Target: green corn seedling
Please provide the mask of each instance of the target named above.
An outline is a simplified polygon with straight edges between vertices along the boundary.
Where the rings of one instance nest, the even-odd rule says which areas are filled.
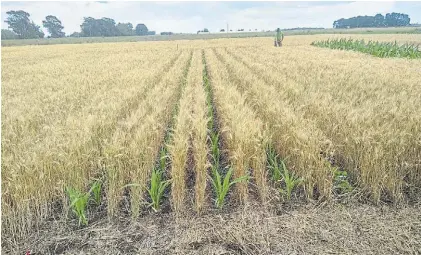
[[[148,193],[152,202],[151,203],[150,205],[155,212],[157,212],[160,208],[161,201],[163,197],[165,189],[169,186],[170,182],[170,180],[164,181],[163,178],[163,171],[160,169],[155,168],[152,172],[150,188],[148,189]]]
[[[280,181],[282,172],[282,170],[280,167],[279,161],[279,157],[276,153],[274,149],[270,146],[268,149],[267,159],[268,161],[268,167],[272,174],[272,179],[275,183],[276,182]]]
[[[88,221],[86,215],[86,209],[89,197],[89,192],[87,193],[83,193],[77,190],[72,188],[68,188],[67,191],[70,201],[70,206],[72,210],[78,218],[79,220],[79,225],[84,224],[82,225],[87,225]]]
[[[294,188],[299,185],[303,182],[303,179],[295,176],[294,173],[290,172],[289,171],[286,166],[284,162],[285,161],[281,161],[282,166],[283,170],[281,176],[283,181],[285,185],[285,188],[280,188],[280,191],[283,195],[284,193],[289,201],[291,199],[291,195]]]
[[[343,194],[352,191],[353,188],[352,187],[348,181],[348,176],[346,171],[341,171],[336,168],[334,168],[334,186],[336,190],[340,190],[338,191]]]
[[[219,135],[220,134],[212,133],[211,136],[211,144],[212,156],[214,160],[214,164],[218,169],[219,167],[220,153],[218,145]]]
[[[147,206],[152,208],[155,212],[159,211],[162,199],[164,195],[165,190],[169,185],[171,180],[163,180],[163,174],[166,170],[167,160],[168,156],[165,148],[162,148],[160,152],[160,157],[158,166],[153,168],[151,176],[150,184],[149,188],[146,189],[150,198],[151,202],[146,204]],[[123,188],[135,186],[140,187],[144,187],[141,185],[136,183],[132,183],[124,186]]]
[[[232,185],[236,183],[248,180],[249,176],[244,176],[237,178],[230,182],[230,179],[233,172],[233,168],[230,168],[223,179],[223,181],[221,175],[218,171],[218,170],[214,165],[212,168],[212,173],[213,175],[211,180],[217,197],[215,201],[216,206],[220,209],[221,209],[224,203],[225,198],[228,192]]]
[[[165,171],[167,163],[167,158],[168,158],[166,149],[165,148],[161,148],[163,149],[160,152],[160,157],[159,170],[163,172]]]
[[[94,200],[96,204],[96,205],[100,205],[101,201],[101,196],[102,182],[99,180],[98,180],[93,183],[89,192],[90,194],[91,192],[94,196]]]
[[[154,168],[152,172],[150,186],[148,190],[147,190],[151,200],[152,201],[149,205],[155,212],[159,211],[161,203],[164,193],[166,189],[169,185],[170,184],[170,180],[163,180],[163,173],[165,172],[167,164],[167,158],[168,158],[166,149],[162,148],[160,152],[160,157],[159,164],[158,168]]]

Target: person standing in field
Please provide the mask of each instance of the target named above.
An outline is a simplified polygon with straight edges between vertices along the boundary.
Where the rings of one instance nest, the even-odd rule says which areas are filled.
[[[280,29],[281,28],[277,28],[276,33],[275,43],[275,47],[280,47],[282,46],[282,42],[284,38],[284,34],[283,33]]]

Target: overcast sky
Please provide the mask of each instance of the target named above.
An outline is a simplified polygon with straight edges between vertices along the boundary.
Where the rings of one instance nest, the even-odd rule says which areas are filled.
[[[55,15],[61,20],[66,34],[80,30],[80,25],[83,21],[83,17],[92,17],[96,18],[109,17],[117,22],[130,22],[135,26],[139,23],[144,23],[149,29],[158,32],[166,31],[192,33],[207,27],[212,32],[224,28],[229,24],[229,28],[235,30],[241,28],[245,29],[272,30],[277,27],[285,28],[302,27],[320,27],[331,28],[334,20],[341,18],[346,18],[359,15],[374,15],[381,12],[384,16],[387,12],[402,12],[410,15],[411,23],[421,23],[421,2],[401,2],[397,1],[379,2],[341,2],[337,1],[323,2],[135,2],[113,1],[77,2],[58,1],[54,2],[9,2],[1,1],[1,16],[2,22],[6,19],[6,12],[10,10],[23,10],[29,13],[36,24],[41,25],[46,15]],[[7,23],[2,23],[2,28],[7,28]]]

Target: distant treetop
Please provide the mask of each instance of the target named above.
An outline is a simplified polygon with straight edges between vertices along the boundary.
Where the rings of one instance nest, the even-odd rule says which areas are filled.
[[[396,13],[387,13],[385,17],[381,14],[377,14],[374,16],[359,16],[346,19],[342,18],[334,21],[333,26],[335,28],[351,28],[374,27],[391,27],[408,26],[410,23],[410,17],[406,14],[400,13]]]

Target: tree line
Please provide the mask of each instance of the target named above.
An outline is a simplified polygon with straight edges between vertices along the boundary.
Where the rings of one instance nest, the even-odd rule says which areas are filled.
[[[408,26],[410,23],[410,19],[408,15],[403,13],[398,13],[392,12],[394,13],[388,13],[384,16],[381,14],[377,14],[374,16],[359,16],[346,19],[342,18],[334,21],[333,26],[335,28],[352,28],[375,27],[391,27]]]
[[[131,23],[116,23],[113,19],[104,17],[105,18],[97,19],[90,17],[84,17],[84,21],[80,26],[82,31],[78,32],[74,32],[68,36],[72,37],[98,37],[121,36],[132,36],[136,35],[140,36],[147,35],[155,35],[155,31],[149,31],[145,24],[137,24],[135,29]],[[6,29],[2,29],[1,34],[1,39],[33,39],[44,38],[45,35],[41,28],[30,19],[30,14],[24,11],[21,10],[17,11],[11,11],[5,12],[8,16],[5,22],[7,23],[10,30]],[[63,31],[64,27],[61,22],[56,16],[49,15],[42,21],[42,25],[50,34],[50,38],[59,38],[67,36]]]

